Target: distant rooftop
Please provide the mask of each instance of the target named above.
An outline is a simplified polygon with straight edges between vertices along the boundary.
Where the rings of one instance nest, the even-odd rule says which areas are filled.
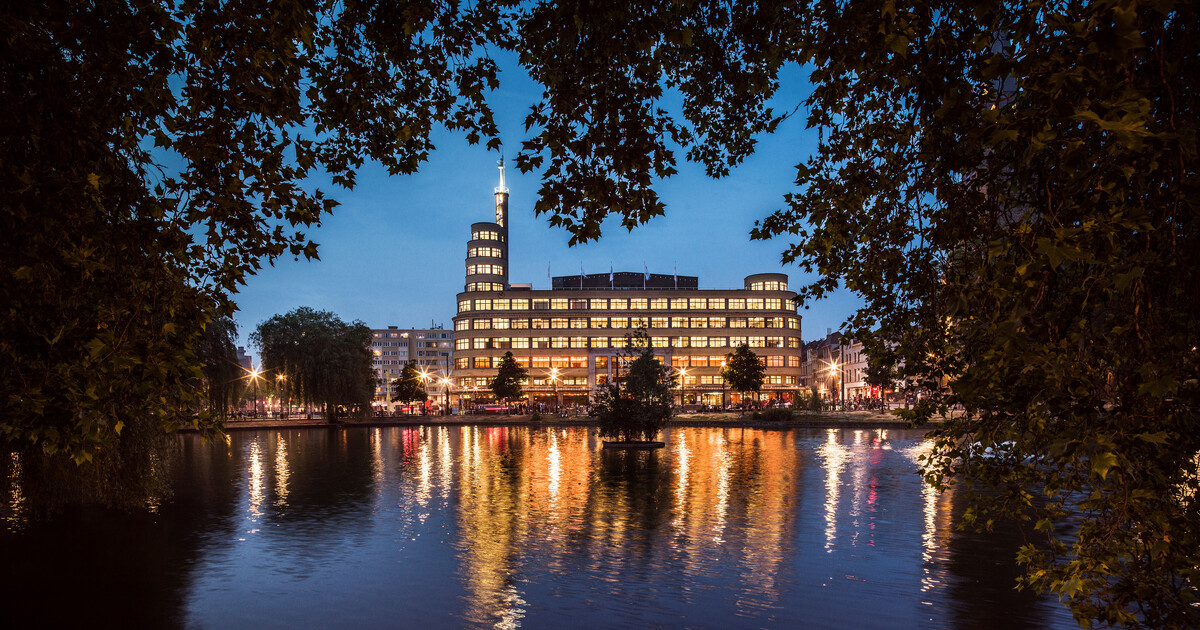
[[[611,274],[607,273],[566,276],[557,276],[552,278],[552,290],[604,289],[625,290],[698,289],[698,277],[668,274],[646,274],[635,272],[616,272]]]

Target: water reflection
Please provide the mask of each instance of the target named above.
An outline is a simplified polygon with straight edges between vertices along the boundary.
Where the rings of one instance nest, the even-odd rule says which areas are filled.
[[[128,516],[91,517],[94,549],[61,554],[54,531],[69,531],[75,522],[0,537],[0,549],[16,566],[0,584],[6,610],[29,611],[17,573],[49,580],[63,570],[97,585],[95,596],[128,601],[101,577],[110,571],[150,571],[144,579],[169,586],[149,625],[228,626],[458,626],[503,628],[576,626],[809,627],[1073,627],[1057,604],[1012,591],[1012,556],[1019,541],[1011,531],[989,539],[953,532],[956,497],[926,488],[916,474],[918,458],[930,448],[918,432],[676,428],[666,433],[667,448],[659,451],[606,451],[585,428],[439,427],[235,432],[227,442],[205,445],[185,437],[176,498],[151,522],[132,527]],[[111,618],[148,622],[144,614],[126,611]],[[109,530],[137,531],[137,539],[114,535]],[[146,564],[147,555],[170,560]]]

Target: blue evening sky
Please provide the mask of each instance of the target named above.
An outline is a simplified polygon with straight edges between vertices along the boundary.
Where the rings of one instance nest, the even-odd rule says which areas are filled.
[[[352,192],[325,184],[320,187],[342,204],[307,236],[319,244],[320,261],[296,261],[287,256],[253,276],[237,296],[240,345],[247,345],[248,334],[264,319],[303,306],[332,311],[346,321],[361,320],[371,327],[425,328],[433,324],[452,329],[456,293],[463,290],[466,247],[471,222],[494,221],[493,188],[498,184],[497,153],[480,145],[470,146],[460,135],[443,132],[433,138],[437,148],[415,176],[390,176],[375,163],[364,167]],[[606,222],[600,241],[568,248],[569,234],[549,226],[547,216],[535,217],[533,208],[540,181],[538,172],[523,175],[510,165],[525,133],[522,119],[541,91],[514,63],[504,62],[500,88],[488,98],[495,110],[509,164],[505,174],[510,192],[510,283],[532,282],[534,289],[548,289],[547,267],[554,276],[610,271],[642,272],[643,264],[653,273],[699,276],[700,288],[741,288],[746,275],[769,272],[787,273],[792,289],[815,278],[794,265],[785,266],[779,261],[787,240],[751,241],[748,235],[756,220],[783,206],[783,195],[795,189],[795,165],[816,148],[816,133],[805,129],[803,107],[772,135],[760,137],[757,152],[721,180],[708,179],[701,166],[689,163],[677,152],[679,175],[656,184],[667,213],[628,233],[615,219]],[[824,336],[827,328],[837,330],[859,304],[858,298],[843,290],[802,310],[801,336],[807,341]],[[798,69],[789,73],[773,104],[777,110],[792,111],[808,93],[805,77]]]

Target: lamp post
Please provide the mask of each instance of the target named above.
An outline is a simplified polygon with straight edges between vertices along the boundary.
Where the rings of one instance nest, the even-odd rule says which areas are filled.
[[[254,417],[257,417],[258,413],[258,380],[260,372],[258,368],[254,368],[251,372],[250,377],[254,385]]]
[[[282,396],[282,392],[286,383],[286,375],[282,374],[276,375],[277,387],[279,389],[281,408],[283,405],[284,397]],[[283,413],[285,418],[290,416],[290,399],[289,397],[287,407],[287,412]]]
[[[834,361],[828,364],[828,371],[831,377],[840,368],[838,373],[839,381],[839,385],[834,391],[840,398],[839,402],[845,407],[845,403],[844,362]]]
[[[444,394],[444,403],[442,413],[442,415],[447,415],[449,412],[448,394],[448,390],[451,381],[448,377],[444,377],[440,380],[443,386]]]
[[[687,372],[686,368],[680,368],[679,371],[680,380],[681,400],[681,412],[686,402],[686,380]]]
[[[721,410],[724,411],[726,407],[726,383],[724,375],[724,370],[727,362],[723,360],[721,363],[721,375],[722,395],[722,399]]]
[[[557,368],[552,368],[550,374],[550,378],[553,388],[555,402],[554,411],[556,415],[559,410],[559,403],[557,390],[557,386],[558,372]]]
[[[424,390],[426,386],[427,380],[429,376],[428,370],[422,369],[419,373],[419,378],[421,382],[422,388]],[[423,400],[422,405],[422,415],[426,415],[426,408]]]

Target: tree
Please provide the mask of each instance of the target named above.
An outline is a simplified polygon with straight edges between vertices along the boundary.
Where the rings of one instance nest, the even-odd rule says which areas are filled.
[[[236,324],[231,318],[223,317],[214,320],[206,327],[200,344],[196,351],[196,356],[201,363],[204,380],[204,398],[208,411],[223,420],[227,415],[229,410],[239,398],[241,391],[241,379],[245,375],[237,359],[236,336]]]
[[[538,208],[582,242],[600,237],[599,223],[611,212],[630,228],[664,211],[648,183],[674,172],[674,142],[716,176],[753,150],[753,134],[772,130],[782,117],[768,109],[783,66],[805,62],[813,89],[805,101],[809,126],[820,131],[812,156],[798,156],[797,185],[781,209],[757,223],[753,238],[794,238],[783,256],[819,278],[798,293],[809,302],[844,284],[865,304],[845,327],[873,353],[894,342],[900,378],[930,394],[909,416],[920,422],[942,405],[961,403],[967,413],[944,424],[924,470],[933,484],[971,490],[963,524],[987,527],[993,518],[1011,518],[1028,526],[1031,543],[1019,555],[1027,570],[1022,585],[1060,595],[1081,622],[1154,627],[1200,626],[1200,461],[1200,353],[1195,352],[1200,296],[1194,289],[1200,264],[1197,158],[1200,21],[1195,3],[1090,2],[950,4],[900,3],[674,3],[642,11],[624,4],[531,6],[535,20],[522,22],[523,61],[544,87],[543,100],[527,119],[535,133],[517,164],[545,170]],[[661,106],[666,85],[684,96],[680,117]]]
[[[336,423],[344,408],[347,412],[367,413],[374,394],[376,379],[372,366],[370,329],[362,322],[347,324],[332,313],[302,307],[283,315],[276,315],[261,323],[251,337],[251,342],[260,349],[263,367],[267,373],[286,375],[291,397],[305,403],[325,406],[326,419]]]
[[[523,384],[527,381],[528,371],[517,364],[512,353],[508,350],[502,359],[496,375],[490,386],[497,399],[507,401],[524,397]]]
[[[390,173],[413,173],[433,148],[431,133],[438,127],[464,132],[469,142],[500,146],[483,91],[496,85],[496,64],[481,45],[512,40],[491,4],[423,3],[418,6],[371,3],[76,2],[52,0],[12,6],[0,23],[0,94],[8,105],[0,135],[0,279],[0,447],[19,455],[26,478],[44,465],[61,471],[62,487],[44,492],[45,497],[89,495],[110,505],[139,506],[159,490],[146,490],[134,473],[120,477],[104,471],[166,470],[163,449],[148,444],[183,426],[217,431],[220,419],[192,412],[201,401],[202,361],[196,353],[207,323],[235,312],[232,295],[248,275],[283,255],[317,257],[316,245],[304,235],[336,206],[309,176],[328,173],[335,185],[350,188],[364,159],[378,160]]]
[[[721,376],[732,390],[743,393],[751,391],[757,394],[761,389],[765,376],[766,367],[765,362],[750,349],[748,344],[743,343],[732,352],[727,354],[724,366],[721,371]]]
[[[622,356],[628,361],[625,376],[619,378],[619,382],[604,386],[595,396],[593,404],[599,423],[599,436],[612,437],[621,442],[653,441],[672,416],[674,375],[653,353],[649,338],[644,328],[640,328],[627,336]]]
[[[400,378],[396,379],[392,382],[393,395],[391,401],[407,403],[426,400],[428,396],[425,386],[415,360],[409,360],[402,369]]]

